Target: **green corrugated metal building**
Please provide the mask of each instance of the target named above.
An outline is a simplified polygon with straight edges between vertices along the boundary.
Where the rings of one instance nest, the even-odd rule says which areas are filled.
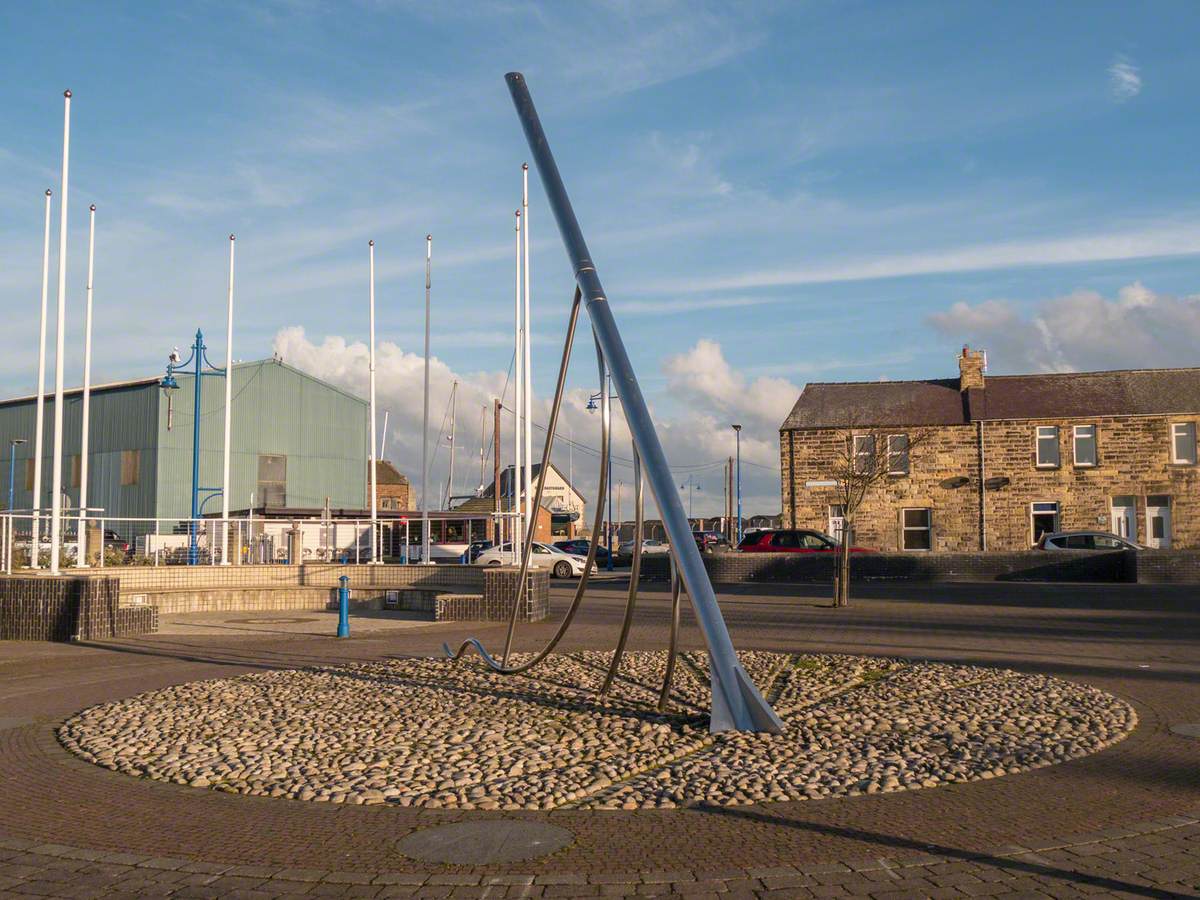
[[[366,505],[368,402],[275,359],[233,365],[230,510],[268,507],[313,508],[324,506],[361,509]],[[159,388],[160,377],[95,386],[91,391],[88,505],[111,517],[178,518],[190,515],[195,376],[179,372],[175,376],[180,389],[168,395]],[[7,507],[12,439],[25,438],[27,443],[15,447],[14,509],[31,508],[36,396],[0,402],[0,447],[4,482],[0,498]],[[222,377],[203,376],[201,406],[200,487],[218,489],[202,512],[219,512],[223,446],[224,386]],[[82,397],[77,387],[64,394],[63,488],[73,508],[78,505]],[[51,507],[54,397],[48,390],[44,410],[42,509]]]

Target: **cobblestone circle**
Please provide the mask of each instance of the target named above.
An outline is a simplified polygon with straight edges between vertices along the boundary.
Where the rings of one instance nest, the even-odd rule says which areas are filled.
[[[657,808],[702,804],[733,805],[878,793],[993,778],[1085,756],[1125,738],[1137,725],[1129,704],[1097,689],[1057,678],[992,668],[841,655],[744,652],[740,660],[786,723],[782,735],[707,733],[708,675],[705,654],[682,655],[667,715],[655,709],[666,653],[627,653],[610,697],[595,696],[612,654],[592,651],[551,657],[528,675],[499,677],[477,662],[413,659],[256,673],[228,679],[192,682],[85,709],[59,728],[59,741],[84,759],[122,773],[226,792],[339,803],[466,809]]]

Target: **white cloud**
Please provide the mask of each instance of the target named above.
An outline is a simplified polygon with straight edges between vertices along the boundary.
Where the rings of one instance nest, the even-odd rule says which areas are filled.
[[[693,473],[701,485],[694,497],[696,515],[716,515],[723,509],[723,462],[734,454],[733,411],[738,409],[742,431],[743,493],[747,514],[779,512],[778,427],[800,389],[782,379],[760,378],[751,381],[728,365],[717,343],[702,340],[691,350],[665,362],[672,387],[686,394],[688,402],[678,415],[655,415],[659,438],[681,484]],[[457,372],[435,357],[431,359],[431,448],[446,410],[452,383],[458,380],[456,494],[468,492],[479,483],[479,449],[481,441],[490,447],[491,401],[505,389],[505,406],[511,404],[511,386],[505,387],[505,372]],[[386,454],[413,482],[419,493],[423,388],[423,357],[386,340],[377,345],[377,406],[390,412]],[[309,339],[302,327],[283,328],[275,335],[274,348],[285,361],[364,398],[368,394],[367,345],[331,335],[318,342]],[[569,388],[563,400],[554,459],[563,472],[573,469],[575,484],[590,498],[594,493],[598,475],[599,416],[586,410],[592,386]],[[617,404],[613,422],[614,483],[624,482],[623,517],[631,517],[630,436]],[[444,440],[431,467],[431,493],[439,497],[447,476],[448,460]],[[511,463],[511,415],[502,416],[501,462]],[[549,414],[549,398],[534,397],[534,422],[544,426]],[[539,460],[544,432],[534,429],[534,457]],[[657,516],[653,500],[647,496],[647,516]],[[485,435],[478,433],[484,407]],[[490,459],[483,480],[491,482]]]
[[[647,292],[694,292],[731,291],[814,284],[849,282],[933,274],[1009,269],[1023,267],[1200,254],[1200,221],[1180,221],[1153,225],[1134,230],[1087,234],[1030,241],[1009,241],[933,251],[852,259],[831,263],[817,263],[802,267],[760,269],[727,276],[680,278],[644,282],[640,286]]]
[[[702,408],[754,424],[777,429],[794,403],[800,391],[799,387],[782,378],[762,376],[749,383],[744,374],[732,368],[724,357],[721,347],[717,342],[702,338],[688,351],[668,358],[664,363],[669,389],[700,404]]]
[[[1109,67],[1108,72],[1111,95],[1116,102],[1123,103],[1137,96],[1143,88],[1143,83],[1138,67],[1124,56],[1118,56]]]
[[[946,311],[929,317],[929,322],[940,332],[989,349],[989,362],[1004,371],[1075,371],[1200,365],[1200,296],[1180,297],[1157,294],[1137,281],[1121,289],[1113,300],[1092,291],[1078,291],[1041,302],[1027,315],[1007,300],[989,300],[973,306],[959,301]]]

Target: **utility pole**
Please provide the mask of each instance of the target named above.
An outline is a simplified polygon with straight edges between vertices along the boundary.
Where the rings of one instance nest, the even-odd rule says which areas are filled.
[[[515,211],[516,271],[515,293],[514,388],[513,414],[514,418],[514,454],[513,477],[511,482],[513,519],[511,533],[512,565],[518,565],[518,545],[523,543],[523,525],[520,496],[520,478],[522,471],[523,429],[522,425],[524,388],[523,383],[523,367],[522,286],[521,209]]]
[[[370,533],[370,564],[374,565],[380,562],[379,544],[377,475],[378,463],[375,453],[377,436],[376,427],[377,412],[376,407],[375,310],[375,278],[374,243],[373,239],[368,241],[369,253],[369,411],[370,422],[369,437],[368,470],[370,498],[369,509],[371,518]],[[406,558],[409,551],[406,545]]]
[[[500,479],[501,403],[500,398],[495,398],[493,409],[493,470],[494,480],[493,484],[494,504],[494,511],[497,515],[495,519],[495,530],[494,541],[498,546],[502,541],[499,513],[501,512]]]
[[[525,513],[526,526],[536,537],[536,524],[538,511],[533,508],[534,501],[532,447],[532,386],[530,301],[528,195],[528,163],[522,165],[522,220],[521,224],[523,291],[523,346],[522,351],[524,355],[522,413],[524,421]]]
[[[230,481],[231,455],[231,416],[233,363],[232,344],[233,336],[235,236],[232,232],[229,236],[229,274],[227,300],[227,338],[226,355],[223,454],[222,505],[222,538],[221,565],[229,565],[229,535]],[[240,546],[237,551],[240,555]]]
[[[89,470],[88,466],[90,421],[91,363],[91,345],[93,313],[93,290],[95,218],[96,206],[92,204],[89,211],[89,246],[86,291],[85,322],[84,373],[82,395],[79,509],[76,567],[82,568],[87,567],[87,502]],[[103,534],[99,553],[103,556]]]
[[[741,485],[740,470],[740,432],[743,427],[739,424],[734,424],[730,427],[734,428],[736,443],[736,499],[737,503],[736,520],[736,533],[737,543],[740,544],[743,536],[742,511]]]
[[[49,273],[49,259],[51,236],[51,207],[52,191],[48,188],[45,192],[45,219],[38,362],[38,372],[33,479],[30,568],[40,569],[41,525],[42,474],[45,388],[47,312]]]
[[[431,281],[431,257],[432,235],[426,234],[427,250],[425,273],[425,324],[424,347],[424,395],[423,418],[422,477],[422,550],[421,563],[425,565],[430,564],[430,530],[428,477],[429,473],[428,444],[430,355],[430,303]]]
[[[449,447],[450,456],[449,471],[444,508],[449,510],[451,501],[454,477],[456,425],[456,397],[458,383],[456,379],[452,384],[452,389],[450,401],[450,424]]]

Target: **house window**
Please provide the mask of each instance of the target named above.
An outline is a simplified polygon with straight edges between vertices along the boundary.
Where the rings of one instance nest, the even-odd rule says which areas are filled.
[[[1036,426],[1036,466],[1040,468],[1056,468],[1060,466],[1059,443],[1059,430],[1057,426]]]
[[[1075,467],[1091,467],[1097,465],[1097,438],[1095,425],[1076,425],[1073,429],[1073,455]]]
[[[1197,460],[1196,426],[1194,422],[1171,423],[1172,453],[1172,462],[1178,464],[1195,464]]]
[[[888,436],[888,472],[892,475],[909,475],[909,443],[907,434],[894,434]]]
[[[121,455],[121,486],[137,485],[139,480],[140,458],[140,450],[122,450]]]
[[[257,495],[259,504],[264,507],[281,508],[287,506],[286,483],[287,457],[282,455],[259,455],[258,460]]]
[[[875,437],[871,435],[856,435],[853,439],[853,466],[855,474],[869,474],[874,471],[875,443]]]
[[[927,508],[906,508],[901,510],[901,549],[907,551],[928,551],[932,548],[931,531],[931,510]]]
[[[1032,502],[1031,507],[1031,523],[1032,543],[1036,545],[1044,534],[1057,532],[1059,530],[1060,510],[1058,502]]]

